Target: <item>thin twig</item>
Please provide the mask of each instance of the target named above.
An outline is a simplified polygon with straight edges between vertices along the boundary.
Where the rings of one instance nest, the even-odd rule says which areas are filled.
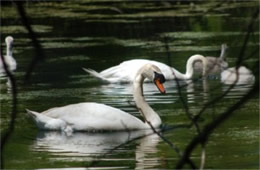
[[[182,158],[179,162],[176,167],[178,169],[183,167],[186,162],[188,162],[187,160],[192,152],[192,150],[199,144],[197,143],[201,143],[205,145],[207,141],[209,136],[218,125],[220,124],[232,114],[240,105],[236,104],[225,112],[223,113],[214,121],[205,126],[201,134],[197,135],[190,143],[186,148],[186,149]],[[253,30],[253,23],[255,22],[255,18],[258,16],[259,10],[257,10],[257,11],[252,17],[252,19],[248,27],[247,35],[246,36],[240,54],[237,61],[236,72],[236,78],[233,84],[220,96],[211,101],[202,108],[195,118],[196,122],[198,119],[205,110],[212,104],[214,104],[225,96],[229,93],[231,89],[233,89],[236,84],[238,80],[240,75],[239,76],[238,68],[239,66],[242,62],[244,55],[245,48],[247,45],[249,38],[250,35]],[[254,91],[258,91],[258,88],[259,82],[257,82],[252,90],[237,103],[243,104],[247,101],[249,97],[253,95]]]
[[[175,81],[177,86],[178,92],[179,97],[180,95],[180,99],[184,107],[185,111],[185,112],[187,116],[196,126],[198,133],[200,133],[200,129],[198,125],[194,120],[192,115],[189,110],[189,108],[187,104],[183,98],[182,95],[181,91],[181,87],[178,79],[173,69],[171,69],[172,71],[173,76],[175,77]],[[169,58],[170,56],[168,42],[167,38],[165,38],[165,43],[167,44],[165,44],[167,56]]]
[[[174,150],[175,150],[179,157],[180,156],[181,158],[182,154],[181,151],[169,140],[165,137],[159,132],[154,128],[150,121],[147,120],[141,108],[137,108],[141,113],[143,116],[146,123],[148,123],[149,127],[150,126],[154,133],[155,133],[165,142]],[[188,165],[189,163],[192,169],[197,169],[194,163],[189,159],[187,159]]]
[[[35,34],[31,26],[28,18],[25,11],[23,6],[23,2],[17,2],[13,2],[16,4],[17,10],[20,16],[23,23],[23,24],[28,32],[28,34],[30,38],[32,41],[33,45],[35,49],[35,53],[34,57],[31,62],[26,73],[24,80],[26,82],[28,81],[34,68],[39,61],[44,59],[45,57],[43,50],[41,45],[37,39]]]
[[[203,107],[194,118],[194,120],[196,123],[198,119],[199,119],[206,109],[210,107],[210,106],[215,104],[222,99],[233,89],[236,84],[238,80],[238,76],[236,76],[236,79],[232,85],[230,85],[228,89],[223,93],[219,96],[212,100],[206,103]],[[238,72],[237,73],[238,75]]]
[[[217,97],[211,101],[206,103],[202,109],[200,111],[194,118],[195,121],[197,121],[201,116],[204,111],[210,106],[221,100],[223,98],[233,89],[236,84],[238,80],[239,75],[238,70],[238,68],[241,63],[243,59],[243,56],[241,55],[244,55],[245,48],[248,42],[249,38],[249,36],[253,30],[253,25],[255,21],[255,20],[259,13],[259,9],[255,12],[249,25],[248,28],[247,34],[244,41],[243,46],[240,52],[240,54],[237,61],[236,70],[236,79],[232,85],[221,95]]]
[[[17,94],[16,83],[15,79],[10,70],[9,70],[2,52],[2,48],[1,46],[0,52],[0,56],[3,63],[4,69],[6,73],[7,78],[10,80],[11,89],[12,99],[12,108],[10,118],[10,123],[7,129],[3,131],[3,132],[1,135],[1,169],[5,168],[4,167],[3,157],[4,147],[7,142],[9,138],[13,132],[15,126],[15,122],[17,115]]]
[[[192,115],[189,110],[189,108],[187,104],[183,98],[181,92],[181,90],[179,82],[173,69],[172,68],[172,73],[175,78],[176,78],[175,80],[177,85],[178,91],[178,93],[180,97],[180,99],[184,107],[185,111],[185,112],[187,116],[192,122],[195,125],[198,135],[201,133],[200,130],[200,128],[197,122],[198,121],[195,121],[193,116]],[[205,164],[205,144],[203,143],[201,143],[202,150],[201,161],[201,168],[203,168]],[[187,161],[187,163],[189,163],[193,169],[196,169],[196,167],[194,163],[189,159],[191,158],[188,158]],[[169,59],[169,52],[168,41],[165,40],[166,45],[165,46],[167,51],[168,57]],[[155,130],[150,123],[151,122],[148,122],[153,130],[156,132]],[[205,71],[204,69],[203,72]]]
[[[259,87],[259,83],[256,83],[250,92],[242,98],[235,104],[226,111],[216,118],[216,120],[206,125],[201,132],[200,135],[198,135],[194,138],[193,139],[186,148],[182,158],[181,158],[176,166],[176,169],[181,169],[187,161],[189,158],[192,152],[198,144],[207,142],[210,135],[217,127],[233,114],[235,110],[236,110],[244,104],[253,96],[257,93],[259,92],[258,85]]]
[[[155,133],[168,144],[171,148],[175,150],[178,155],[181,156],[182,154],[180,150],[170,141],[165,137],[158,131],[154,128],[150,121],[147,120],[141,108],[137,108],[141,113],[143,115],[145,122],[149,124],[149,125],[153,131]]]

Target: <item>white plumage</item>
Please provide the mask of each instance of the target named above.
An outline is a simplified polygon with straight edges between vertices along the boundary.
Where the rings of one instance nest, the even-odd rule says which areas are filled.
[[[111,130],[128,130],[147,129],[151,126],[146,122],[144,122],[137,118],[121,110],[103,104],[95,103],[79,103],[77,104],[73,104],[62,107],[53,108],[40,113],[28,110],[28,112],[33,118],[40,129],[49,130],[61,130],[66,132],[79,131]],[[165,91],[161,83],[164,83],[164,78],[159,68],[155,66],[150,64],[146,64],[138,71],[135,78],[133,83],[134,89],[134,98],[137,107],[146,120],[152,124],[154,128],[158,128],[161,124],[161,120],[159,116],[145,101],[142,91],[142,84],[145,78],[149,78],[150,80],[154,81],[157,86],[162,93],[166,92]]]
[[[253,75],[251,71],[244,66],[241,66],[237,68],[235,67],[229,68],[225,70],[221,73],[221,82],[225,84],[238,84],[236,85],[243,84],[253,84],[255,80],[255,76]]]
[[[220,57],[214,57],[208,56],[206,57],[207,61],[207,75],[214,75],[219,74],[224,70],[228,68],[228,64],[225,60],[227,46],[226,44],[222,44],[221,48],[221,52]],[[194,68],[195,72],[202,72],[203,70],[203,64],[201,62],[197,62],[194,64]]]
[[[12,72],[12,71],[16,70],[17,64],[15,59],[13,58],[12,53],[12,48],[13,42],[14,40],[12,36],[7,36],[5,40],[6,44],[6,54],[7,55],[3,56],[6,64],[7,64],[8,70]],[[5,71],[3,63],[2,58],[0,58],[0,76],[2,76],[6,74]]]
[[[166,80],[179,79],[184,80],[193,78],[192,77],[194,72],[193,69],[193,64],[198,61],[202,62],[203,64],[203,76],[205,73],[207,65],[207,61],[204,56],[200,55],[197,54],[190,57],[187,62],[186,67],[186,73],[184,74],[180,72],[174,68],[167,65],[166,64],[155,61],[143,59],[135,59],[127,61],[125,61],[118,65],[107,69],[99,73],[91,69],[82,68],[84,69],[84,70],[93,76],[103,81],[111,83],[128,83],[133,81],[135,76],[137,72],[143,65],[148,64],[152,64],[160,68],[161,72],[165,76]],[[149,81],[148,79],[145,81]]]

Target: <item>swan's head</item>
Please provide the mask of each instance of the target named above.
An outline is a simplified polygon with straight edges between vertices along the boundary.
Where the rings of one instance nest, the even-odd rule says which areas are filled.
[[[157,87],[160,92],[164,94],[165,92],[165,90],[163,84],[165,82],[165,78],[160,69],[156,66],[152,64],[147,64],[143,66],[139,71],[139,72],[143,77],[142,81],[145,79],[143,78],[147,78],[153,82],[154,82],[154,83]]]
[[[155,85],[156,85],[160,92],[164,94],[165,92],[165,90],[163,84],[165,82],[165,78],[164,75],[156,72],[154,72],[154,77],[153,81]]]
[[[228,67],[228,63],[224,60],[220,60],[220,63],[221,69],[227,69]]]
[[[12,44],[14,40],[12,36],[7,36],[5,40],[6,44],[11,45]]]

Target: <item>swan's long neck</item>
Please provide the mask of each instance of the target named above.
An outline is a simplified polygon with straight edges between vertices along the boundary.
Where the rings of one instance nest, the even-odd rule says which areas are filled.
[[[193,66],[196,61],[201,61],[203,66],[203,77],[206,73],[207,63],[207,59],[201,55],[194,55],[190,57],[187,62],[186,67],[186,71],[185,78],[187,79],[191,79],[193,75],[194,71],[194,70]]]
[[[225,59],[227,46],[226,44],[222,44],[221,47],[221,51],[220,58],[224,60]]]
[[[12,56],[12,45],[9,41],[9,43],[7,43],[6,50],[6,56]]]
[[[134,99],[137,107],[141,113],[144,118],[146,122],[145,123],[149,126],[151,126],[147,123],[150,122],[153,127],[156,128],[160,126],[161,122],[161,120],[158,114],[149,106],[145,100],[145,99],[143,95],[143,89],[142,91],[143,82],[145,78],[141,73],[140,75],[136,76],[136,77],[133,83],[134,89]]]

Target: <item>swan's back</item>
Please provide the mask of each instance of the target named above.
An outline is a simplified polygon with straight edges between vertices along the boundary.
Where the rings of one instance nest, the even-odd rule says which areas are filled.
[[[222,73],[220,72],[228,67],[228,63],[221,58],[219,57],[220,58],[214,57],[206,57],[207,61],[207,74],[217,74]],[[203,69],[202,62],[198,61],[199,62],[195,62],[194,66],[194,70],[199,73],[201,73]]]
[[[103,76],[102,77],[106,78],[111,82],[132,82],[134,79],[137,72],[140,68],[146,64],[151,64],[155,65],[160,68],[160,69],[162,73],[165,77],[167,79],[171,79],[169,78],[173,77],[171,67],[170,67],[165,64],[155,61],[143,59],[133,59],[135,60],[131,60],[123,62],[118,65],[107,69],[99,73]],[[145,80],[148,81],[148,79]]]
[[[229,68],[225,70],[221,73],[221,81],[226,84],[232,84],[236,82],[236,84],[253,84],[255,80],[255,77],[250,70],[243,66],[240,66],[236,72],[236,67]],[[237,77],[238,75],[238,79]],[[237,79],[237,83],[236,81]]]
[[[220,72],[228,67],[228,63],[221,58],[219,57],[220,58],[212,57],[206,57],[208,61],[208,65],[207,70],[208,73],[220,73]]]
[[[131,115],[127,113],[116,108],[111,107],[103,104],[93,103],[80,103],[76,104],[73,104],[62,107],[53,108],[43,112],[41,114],[51,118],[59,119],[63,121],[74,130],[80,131],[87,130],[121,130],[126,129],[124,130],[144,129],[145,125],[142,121]]]
[[[206,70],[208,75],[217,74],[219,74],[224,70],[228,68],[228,64],[225,60],[226,54],[227,45],[226,44],[222,44],[221,47],[221,53],[219,57],[214,57],[208,56],[206,57],[207,61],[207,70]],[[201,62],[196,62],[194,65],[194,70],[197,72],[201,73],[203,67]]]

